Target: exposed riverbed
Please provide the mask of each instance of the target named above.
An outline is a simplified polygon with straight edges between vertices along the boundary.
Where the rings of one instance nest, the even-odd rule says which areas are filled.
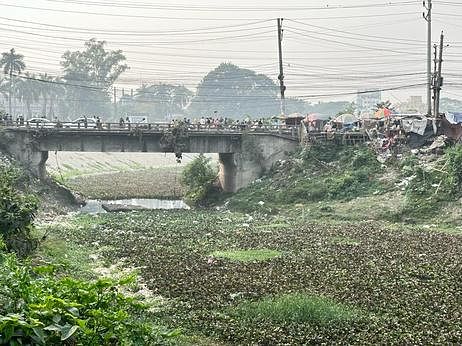
[[[160,209],[165,210],[186,209],[190,209],[188,205],[184,201],[180,200],[151,199],[131,199],[109,200],[92,200],[87,200],[85,205],[79,210],[83,213],[105,213],[109,211],[119,211],[142,210],[153,210]]]

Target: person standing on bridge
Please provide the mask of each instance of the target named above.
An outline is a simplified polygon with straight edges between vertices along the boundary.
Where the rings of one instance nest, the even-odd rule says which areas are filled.
[[[96,125],[97,129],[101,130],[102,129],[102,125],[101,120],[99,116],[97,116],[96,119]]]
[[[123,117],[120,117],[119,122],[119,126],[120,128],[124,128],[125,127],[125,123]]]

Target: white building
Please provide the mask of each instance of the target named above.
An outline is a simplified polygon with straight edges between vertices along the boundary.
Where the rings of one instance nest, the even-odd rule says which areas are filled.
[[[426,111],[426,106],[423,102],[423,100],[422,96],[411,96],[408,100],[408,101],[400,103],[397,107],[401,113],[419,113],[424,114]]]
[[[359,113],[360,114],[373,112],[373,111],[377,104],[381,102],[381,93],[380,91],[370,92],[365,93],[367,92],[358,91],[356,104],[357,102],[357,109]]]

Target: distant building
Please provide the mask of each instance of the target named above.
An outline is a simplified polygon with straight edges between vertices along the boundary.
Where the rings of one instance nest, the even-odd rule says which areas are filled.
[[[357,102],[357,109],[359,113],[359,114],[364,113],[369,113],[373,111],[377,104],[381,102],[381,91],[362,93],[364,92],[358,91],[356,104]]]
[[[400,113],[425,113],[426,111],[426,106],[423,102],[422,96],[412,96],[405,102],[403,102],[397,105],[397,107]]]
[[[125,94],[124,89],[122,95],[119,100],[119,104],[122,106],[132,106],[134,103],[133,90],[129,96],[129,94]]]

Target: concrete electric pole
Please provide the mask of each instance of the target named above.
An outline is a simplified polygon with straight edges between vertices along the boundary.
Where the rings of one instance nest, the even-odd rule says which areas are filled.
[[[114,85],[113,92],[113,98],[114,114],[114,118],[116,121],[118,117],[117,104],[117,90],[115,86]]]
[[[286,88],[284,84],[283,60],[282,53],[282,45],[283,33],[282,24],[283,18],[279,18],[277,19],[278,31],[278,40],[279,62],[279,74],[278,79],[280,83],[281,103],[281,113],[283,116],[286,112],[285,97],[285,92]]]
[[[423,13],[423,17],[427,22],[427,116],[430,117],[432,116],[432,74],[431,70],[432,50],[432,0],[424,0],[423,5],[427,11],[427,13]]]
[[[435,107],[434,111],[435,117],[439,117],[440,94],[443,84],[442,70],[443,54],[444,38],[444,34],[442,31],[440,38],[439,54],[438,63],[438,69],[437,71],[434,79],[435,83],[434,87],[435,91]]]

